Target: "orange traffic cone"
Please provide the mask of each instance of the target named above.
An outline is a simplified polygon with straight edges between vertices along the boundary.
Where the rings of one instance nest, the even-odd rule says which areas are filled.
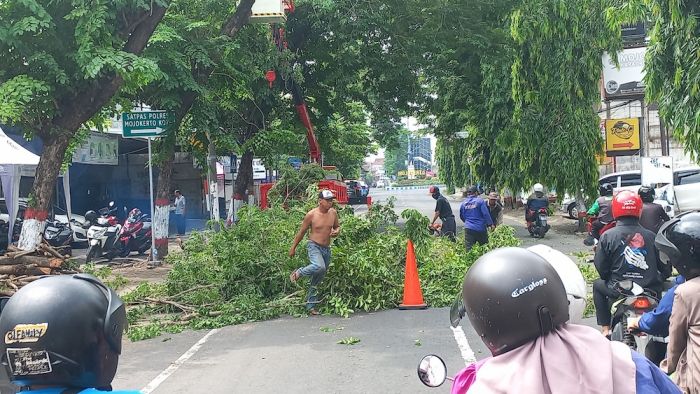
[[[409,239],[407,243],[407,249],[405,273],[405,278],[403,298],[403,303],[399,305],[399,309],[405,310],[408,309],[424,309],[428,307],[424,302],[417,269],[417,265],[413,242]]]

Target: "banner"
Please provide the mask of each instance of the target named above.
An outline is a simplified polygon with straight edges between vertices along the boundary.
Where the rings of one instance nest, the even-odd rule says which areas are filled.
[[[118,165],[118,155],[119,137],[100,133],[91,133],[86,142],[77,148],[73,156],[72,162],[77,163],[101,165]]]
[[[649,186],[659,184],[672,184],[674,180],[673,167],[673,158],[670,156],[660,156],[658,157],[642,157],[641,177],[642,185]]]

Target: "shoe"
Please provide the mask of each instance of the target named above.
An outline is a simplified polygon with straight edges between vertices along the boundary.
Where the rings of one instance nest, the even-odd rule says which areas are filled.
[[[319,313],[315,308],[313,308],[309,310],[308,311],[309,316],[316,316],[320,315],[320,311]]]

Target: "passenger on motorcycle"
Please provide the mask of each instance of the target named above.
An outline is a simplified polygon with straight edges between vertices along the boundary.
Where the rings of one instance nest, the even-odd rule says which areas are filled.
[[[540,208],[549,208],[549,202],[546,195],[544,193],[544,188],[542,184],[536,183],[533,187],[533,193],[528,198],[525,207],[525,218],[527,222],[533,222],[537,213]]]
[[[603,227],[614,220],[612,213],[612,206],[613,186],[607,182],[599,186],[600,197],[595,202],[591,208],[586,213],[591,217],[596,217],[597,219],[592,223],[590,236],[595,239],[600,239],[600,232]],[[587,244],[590,243],[589,246],[593,244],[593,240],[588,240]]]
[[[94,394],[108,392],[115,394],[138,394],[140,391],[111,391],[111,384],[116,372],[122,344],[122,334],[127,324],[125,306],[115,292],[107,287],[95,277],[86,274],[45,277],[32,282],[15,293],[3,308],[0,317],[0,332],[5,341],[0,341],[0,359],[11,381],[26,393],[57,394]]]
[[[608,341],[590,327],[569,323],[569,308],[565,287],[555,269],[536,253],[520,248],[503,248],[489,252],[476,261],[467,273],[463,283],[463,303],[472,326],[493,356],[470,365],[455,376],[451,393],[581,393],[681,393],[666,375],[642,356],[621,343]]]
[[[612,215],[617,222],[617,226],[605,232],[601,237],[594,258],[594,264],[601,278],[593,283],[593,297],[596,310],[597,323],[602,327],[602,333],[606,336],[610,335],[610,322],[611,318],[610,305],[620,295],[614,288],[615,283],[624,280],[631,280],[643,288],[653,290],[660,295],[660,287],[664,279],[671,275],[671,267],[660,262],[658,252],[654,244],[655,234],[639,225],[639,218],[642,208],[642,201],[636,193],[629,191],[622,191],[613,198],[612,207]]]
[[[667,358],[662,365],[685,393],[700,393],[700,324],[700,212],[691,212],[672,219],[661,228],[656,238],[656,244],[664,260],[668,260],[678,272],[686,278],[686,282],[677,286],[675,291],[669,329],[670,337]]]
[[[653,188],[645,186],[643,186],[637,191],[643,203],[643,207],[639,222],[642,226],[655,233],[657,233],[661,226],[670,219],[662,206],[653,202],[655,198],[655,192]]]

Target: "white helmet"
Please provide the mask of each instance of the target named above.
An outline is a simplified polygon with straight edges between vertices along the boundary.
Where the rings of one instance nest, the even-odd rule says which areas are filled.
[[[577,265],[567,256],[561,252],[542,244],[537,244],[526,249],[539,255],[552,265],[559,275],[564,285],[569,303],[570,323],[579,323],[583,320],[583,315],[586,305],[586,299],[587,289],[585,281]]]
[[[544,188],[542,184],[538,183],[536,183],[533,188],[535,192],[543,192]]]

